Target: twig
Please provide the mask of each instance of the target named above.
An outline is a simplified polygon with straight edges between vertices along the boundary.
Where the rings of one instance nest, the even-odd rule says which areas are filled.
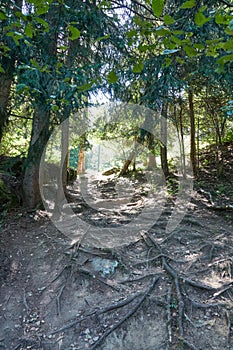
[[[230,289],[233,288],[233,282],[231,282],[231,283],[222,289],[214,293],[213,298],[214,299]]]
[[[23,303],[25,306],[27,310],[28,313],[30,310],[30,308],[27,302],[26,296],[26,292],[24,289],[23,299]]]
[[[13,350],[17,350],[22,346],[22,342],[21,342],[17,345],[15,345],[17,346],[13,348]]]
[[[150,286],[149,287],[140,299],[138,303],[134,306],[132,310],[129,311],[123,319],[122,319],[110,329],[105,332],[98,340],[94,345],[89,348],[92,350],[93,350],[97,348],[103,341],[104,339],[119,327],[138,310],[141,305],[146,298],[148,294],[150,294],[153,289],[159,278],[157,277],[158,278],[154,278]]]
[[[178,318],[179,332],[181,337],[185,336],[184,335],[183,321],[184,307],[184,303],[183,298],[181,294],[180,287],[180,283],[178,277],[176,277],[175,280],[176,291],[178,302]]]
[[[231,328],[232,323],[230,317],[229,313],[226,309],[225,314],[226,314],[227,326],[228,333],[227,334],[227,349],[229,349],[230,350],[231,346],[230,342]]]
[[[46,288],[57,280],[62,274],[66,269],[70,268],[70,265],[66,265],[58,274],[48,285]]]
[[[185,339],[182,339],[183,344],[187,346],[192,350],[198,350],[198,348],[196,346]]]
[[[61,288],[58,294],[56,299],[57,307],[57,315],[59,316],[61,312],[61,307],[60,302],[61,296],[64,290],[65,286],[65,283]]]
[[[171,303],[172,289],[173,288],[169,287],[167,295],[167,320],[168,336],[168,340],[171,345],[172,341],[172,336],[171,319],[172,321],[171,314]]]
[[[128,283],[132,283],[140,281],[147,278],[154,277],[155,275],[155,274],[149,274],[147,275],[141,276],[137,278],[124,280],[123,281],[119,281],[118,283],[123,284]],[[156,276],[157,275],[159,274],[156,274]]]

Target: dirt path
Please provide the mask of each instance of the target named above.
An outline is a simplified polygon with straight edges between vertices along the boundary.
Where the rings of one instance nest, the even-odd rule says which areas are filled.
[[[213,210],[209,201],[203,194],[194,191],[192,200],[180,225],[168,235],[166,231],[166,225],[172,212],[173,199],[168,200],[158,220],[149,231],[142,231],[135,241],[118,247],[96,249],[83,242],[72,245],[68,237],[57,230],[43,210],[32,213],[17,211],[7,214],[1,222],[0,275],[1,284],[0,297],[0,349],[19,350],[31,349],[38,350],[81,350],[86,349],[117,350],[142,350],[213,349],[220,350],[233,349],[232,325],[233,321],[233,263],[232,210]],[[142,209],[147,191],[146,184],[139,181],[132,184],[136,189],[130,205],[121,204],[120,209],[115,209],[107,213],[87,205],[76,188],[70,188],[69,200],[72,204],[76,215],[95,227],[116,227],[127,223],[139,214]],[[97,187],[102,199],[117,199],[112,180],[100,181],[91,183],[94,198]]]

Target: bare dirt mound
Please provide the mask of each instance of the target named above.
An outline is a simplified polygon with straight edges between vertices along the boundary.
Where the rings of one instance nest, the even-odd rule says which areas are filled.
[[[233,263],[232,211],[230,207],[220,211],[214,208],[206,195],[207,191],[193,192],[193,197],[186,214],[179,226],[168,235],[166,231],[166,225],[172,212],[173,196],[169,199],[159,219],[149,231],[142,231],[140,237],[135,241],[117,248],[99,249],[78,242],[74,244],[55,228],[44,210],[31,213],[19,211],[11,212],[2,217],[1,225],[0,274],[1,285],[0,296],[0,349],[19,350],[33,349],[38,350],[68,350],[99,349],[146,350],[209,349],[224,350],[233,348],[232,324],[233,320]],[[69,200],[73,205],[75,213],[95,227],[112,227],[125,224],[143,208],[143,199],[146,192],[146,184],[140,180],[133,183],[137,191],[129,205],[113,211],[108,215],[87,206],[78,190],[70,189]],[[107,181],[92,182],[93,190],[98,186],[103,198],[115,198],[113,182]]]

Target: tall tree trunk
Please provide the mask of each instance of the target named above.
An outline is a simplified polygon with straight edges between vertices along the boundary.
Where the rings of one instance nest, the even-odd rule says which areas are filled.
[[[40,162],[47,143],[52,132],[53,126],[50,120],[50,108],[47,104],[47,100],[53,92],[54,78],[51,78],[51,73],[47,74],[46,72],[38,72],[38,78],[40,82],[42,94],[35,97],[35,105],[30,143],[27,158],[25,164],[26,166],[23,183],[24,197],[24,202],[27,207],[34,208],[38,206],[42,201],[41,197],[39,181],[39,174]],[[52,70],[57,60],[57,55],[58,25],[60,17],[60,9],[57,5],[53,4],[50,7],[48,12],[45,17],[49,24],[49,32],[38,50],[38,56],[42,55],[41,59],[44,59],[51,67]]]
[[[58,186],[56,195],[55,208],[55,212],[56,214],[60,213],[61,205],[65,198],[66,193],[67,179],[67,173],[69,157],[69,119],[67,118],[61,125],[61,155],[59,171],[58,178]]]
[[[12,38],[6,36],[2,36],[2,43],[11,49],[9,56],[2,55],[0,61],[1,65],[5,72],[0,73],[0,145],[2,139],[4,128],[8,120],[9,116],[9,110],[10,98],[11,88],[13,81],[15,69],[15,64],[16,62],[18,49]],[[13,11],[19,11],[22,7],[22,0],[15,0],[15,5]],[[12,15],[14,16],[14,12]]]
[[[83,174],[85,171],[85,147],[81,147],[79,154],[78,163],[78,171],[77,169],[78,174]]]
[[[14,56],[6,59],[5,57],[4,57],[1,63],[3,68],[4,68],[5,72],[0,74],[0,144],[2,139],[4,128],[7,122],[9,115],[8,108],[10,99],[10,95],[11,87],[13,79],[13,75],[15,67],[15,58]],[[9,61],[6,64],[5,60]]]
[[[163,144],[163,145],[160,146],[160,156],[162,169],[165,177],[166,179],[169,175],[169,170],[167,156],[167,113],[168,105],[167,101],[165,101],[163,102],[162,111],[162,115],[160,127],[161,127],[161,140]]]
[[[28,152],[28,156],[25,162],[25,171],[23,183],[24,201],[25,205],[30,208],[34,208],[38,206],[41,202],[41,196],[39,184],[39,174],[40,162],[47,143],[49,139],[51,133],[49,127],[49,111],[45,101],[44,103],[39,104],[35,107],[33,121],[32,131],[32,135]]]
[[[196,147],[195,137],[196,139],[195,119],[194,107],[193,98],[193,93],[191,89],[191,87],[188,91],[189,112],[190,122],[190,158],[193,170],[193,173],[195,177],[197,174],[197,164]]]

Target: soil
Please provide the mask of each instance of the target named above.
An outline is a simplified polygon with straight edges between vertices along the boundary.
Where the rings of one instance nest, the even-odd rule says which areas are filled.
[[[0,274],[0,349],[19,350],[82,350],[87,349],[116,350],[142,350],[213,349],[220,350],[233,349],[233,220],[232,169],[228,166],[227,175],[217,182],[215,175],[210,173],[210,168],[203,169],[195,185],[186,212],[178,226],[168,233],[165,229],[175,205],[175,191],[169,193],[160,216],[149,230],[140,230],[135,239],[105,247],[89,245],[88,237],[81,238],[75,242],[56,228],[48,212],[44,210],[29,212],[21,208],[2,213],[1,217]],[[133,192],[133,196],[126,195],[123,202],[119,200],[115,189],[116,175],[99,177],[89,178],[89,191],[94,199],[98,197],[98,201],[111,199],[116,206],[99,211],[95,205],[89,206],[80,190],[78,181],[69,187],[67,198],[76,215],[90,226],[86,236],[97,228],[121,228],[142,213],[148,193],[148,183],[144,176],[122,178],[123,193],[128,188]],[[232,161],[232,148],[226,155],[227,162]]]

